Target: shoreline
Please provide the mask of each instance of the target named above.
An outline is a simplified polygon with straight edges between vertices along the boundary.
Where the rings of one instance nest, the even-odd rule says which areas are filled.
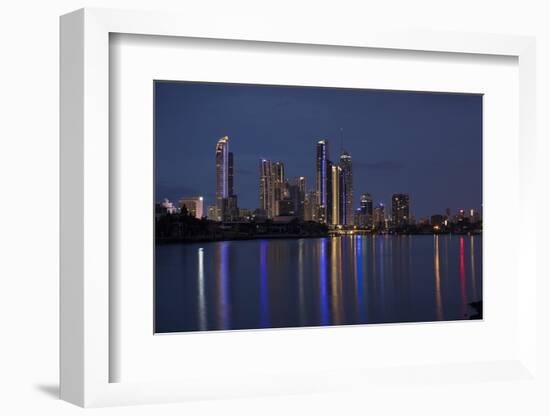
[[[191,239],[187,238],[169,238],[155,239],[155,245],[182,244],[217,242],[232,241],[267,240],[275,240],[290,239],[294,240],[299,239],[328,238],[352,236],[358,235],[363,236],[433,236],[437,235],[444,236],[482,236],[482,232],[476,233],[367,233],[357,232],[353,234],[332,234],[320,235],[276,234],[245,236],[223,237],[218,238],[206,237],[200,237]]]

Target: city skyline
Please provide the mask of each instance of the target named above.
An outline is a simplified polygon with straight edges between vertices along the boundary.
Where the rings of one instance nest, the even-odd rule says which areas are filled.
[[[224,131],[212,138],[199,140],[194,147],[183,138],[170,138],[176,126],[168,126],[161,120],[156,123],[157,164],[156,201],[167,198],[173,201],[192,195],[204,196],[204,207],[220,204],[220,191],[226,198],[235,195],[234,204],[252,210],[261,207],[261,178],[257,164],[263,159],[271,164],[279,164],[286,180],[296,180],[300,177],[306,184],[303,194],[315,191],[321,200],[331,196],[328,189],[319,189],[319,163],[323,164],[324,174],[342,176],[342,180],[332,182],[333,192],[337,186],[342,201],[335,205],[339,210],[325,213],[329,218],[337,214],[342,220],[330,223],[351,224],[350,215],[360,207],[360,196],[369,192],[376,207],[381,202],[389,208],[392,204],[392,194],[399,193],[412,195],[411,214],[419,218],[444,213],[447,207],[454,212],[460,208],[481,210],[481,101],[479,97],[450,94],[444,94],[305,88],[307,99],[312,93],[325,95],[337,92],[343,101],[374,95],[378,96],[380,104],[410,99],[412,93],[420,101],[442,101],[440,95],[445,95],[447,107],[463,108],[453,101],[466,101],[479,111],[477,124],[472,110],[466,116],[459,111],[455,118],[461,114],[477,127],[477,137],[467,136],[456,145],[429,140],[431,147],[423,147],[426,141],[419,140],[417,153],[426,156],[446,148],[448,167],[444,167],[444,160],[432,161],[426,166],[414,162],[414,171],[405,168],[406,163],[378,157],[377,153],[384,153],[384,147],[367,139],[360,140],[348,125],[332,128],[333,136],[303,137],[297,142],[281,135],[280,147],[268,140],[263,146],[262,140],[249,140],[250,133],[239,137]],[[247,98],[267,91],[279,98],[289,92],[295,95],[301,88],[252,86],[217,84],[157,83],[156,104],[157,115],[165,114],[167,107],[175,107],[179,93],[167,100],[166,93],[178,89],[213,92],[242,92]],[[221,174],[231,177],[231,189],[220,189],[211,173],[213,156],[212,142],[230,137],[231,149],[228,153],[221,150],[222,173],[217,159],[216,178]],[[171,165],[172,156],[181,154],[182,147],[177,145],[185,142],[192,157]],[[453,169],[459,155],[465,151],[473,157],[463,162],[463,169]],[[326,137],[326,160],[318,160],[322,148],[320,137]],[[412,182],[411,177],[423,177],[427,171],[435,171],[421,183]],[[198,125],[187,129],[199,131],[199,121],[184,116],[185,120]],[[274,180],[273,184],[263,184],[274,187],[274,192],[280,192],[281,181]],[[192,172],[193,161],[200,161],[201,169]],[[400,110],[395,112],[396,122],[403,121]],[[419,132],[412,128],[404,137],[415,135]],[[173,150],[168,157],[163,157],[169,145]],[[297,102],[303,104],[304,97],[298,93]],[[273,206],[273,216],[278,214],[278,206]],[[442,185],[436,186],[442,177],[447,178]],[[396,155],[402,154],[402,149],[397,149]],[[230,97],[220,100],[226,104]],[[403,147],[408,149],[409,145],[404,141]],[[220,157],[216,148],[216,159]]]
[[[204,198],[200,196],[185,196],[180,198],[176,206],[166,198],[157,202],[158,207],[166,213],[171,214],[177,213],[184,208],[191,216],[199,219],[204,217],[219,222],[236,222],[271,219],[294,217],[301,221],[312,221],[334,227],[344,227],[357,226],[363,229],[387,229],[390,224],[394,229],[425,222],[435,225],[437,230],[447,220],[454,222],[463,218],[468,218],[475,223],[480,220],[481,212],[474,208],[459,208],[451,214],[451,208],[445,208],[445,214],[433,213],[428,216],[416,219],[411,208],[411,199],[409,193],[393,193],[388,210],[385,204],[380,202],[374,206],[371,193],[362,193],[358,208],[353,207],[353,166],[351,154],[341,147],[340,164],[335,164],[330,160],[329,143],[326,139],[319,140],[316,145],[316,177],[314,189],[308,190],[305,176],[289,178],[285,176],[285,170],[283,161],[273,161],[263,158],[259,160],[258,192],[259,204],[258,208],[243,208],[238,206],[238,196],[234,191],[234,155],[230,150],[230,137],[224,136],[217,140],[215,151],[216,189],[215,204],[209,206],[204,210]]]

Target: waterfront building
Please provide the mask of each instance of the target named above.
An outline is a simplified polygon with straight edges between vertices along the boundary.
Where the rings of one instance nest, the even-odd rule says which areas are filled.
[[[182,212],[185,208],[188,214],[194,217],[199,219],[203,217],[203,196],[194,196],[192,197],[182,197],[179,201],[179,207]]]
[[[470,223],[475,224],[473,223],[477,223],[481,221],[480,213],[475,209],[471,208],[469,211],[469,215]]]
[[[354,224],[359,227],[364,228],[368,227],[368,220],[367,215],[362,212],[361,208],[357,208],[354,214]]]
[[[172,202],[166,198],[159,204],[158,205],[158,210],[157,208],[158,213],[163,214],[175,214],[177,211],[177,209]]]
[[[327,223],[329,211],[328,213],[329,188],[330,176],[331,172],[329,169],[329,151],[328,140],[322,139],[318,141],[316,148],[316,188],[318,212],[317,220],[320,222]]]
[[[234,166],[233,153],[228,151],[228,198],[235,195],[234,192]]]
[[[315,191],[311,191],[306,194],[304,202],[304,221],[317,221],[318,215],[317,194]]]
[[[259,191],[260,203],[260,208],[266,212],[267,218],[271,218],[280,215],[279,209],[281,201],[289,199],[288,183],[285,181],[284,166],[283,162],[275,162],[265,159],[260,159],[260,187]]]
[[[265,222],[267,219],[267,214],[265,210],[260,208],[255,210],[254,211],[252,215],[252,220],[255,222]]]
[[[305,216],[304,207],[306,196],[306,182],[305,177],[298,177],[292,179],[288,184],[288,197],[292,202],[292,209],[295,214],[300,220],[304,220]]]
[[[271,164],[272,170],[271,175],[272,175],[274,198],[274,216],[280,215],[279,210],[279,201],[284,200],[287,193],[285,180],[284,165],[282,162],[272,162]]]
[[[259,194],[260,204],[260,208],[264,213],[267,218],[271,218],[275,216],[275,201],[274,184],[272,172],[272,162],[266,159],[261,159],[259,167],[260,169],[260,185]]]
[[[408,194],[398,193],[400,194],[392,194],[392,224],[396,227],[400,227],[408,225],[410,220],[410,200]]]
[[[217,221],[217,209],[216,205],[209,205],[207,209],[207,216],[208,220]]]
[[[245,221],[250,221],[252,218],[253,213],[252,212],[250,209],[244,208],[239,208],[239,218]]]
[[[373,225],[378,228],[385,228],[385,208],[383,204],[379,203],[373,210]]]
[[[238,221],[239,217],[238,199],[236,195],[230,195],[226,200],[224,204],[224,208],[223,221]]]
[[[295,207],[293,201],[290,199],[284,199],[279,201],[278,202],[278,215],[276,216],[283,216],[287,217],[290,216],[296,216]]]
[[[233,190],[230,190],[230,182],[232,188],[233,180],[233,158],[232,153],[230,156],[229,147],[229,136],[225,136],[217,140],[215,157],[216,161],[216,207],[217,211],[216,216],[216,221],[222,221],[224,216],[224,209],[227,205],[227,198],[231,195]]]
[[[162,202],[158,203],[155,203],[155,218],[159,218],[164,215],[169,214],[173,214],[177,213],[177,209],[173,204],[172,202],[165,198]]]
[[[342,170],[342,185],[340,190],[341,196],[341,224],[346,225],[354,225],[353,210],[353,183],[352,160],[351,156],[348,152],[344,151],[340,157],[340,166]]]
[[[343,183],[343,175],[341,166],[331,164],[331,189],[329,202],[330,212],[330,219],[329,223],[332,225],[338,225],[343,224],[342,219],[343,214],[342,210],[343,202],[342,204],[343,196],[341,190]]]
[[[363,193],[361,196],[360,203],[360,207],[361,213],[365,216],[366,226],[371,226],[373,221],[373,203],[372,196],[368,193]]]

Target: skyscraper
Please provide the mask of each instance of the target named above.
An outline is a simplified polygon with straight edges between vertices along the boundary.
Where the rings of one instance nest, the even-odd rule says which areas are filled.
[[[272,171],[272,162],[265,159],[261,159],[259,165],[260,173],[260,184],[259,193],[260,205],[260,209],[264,211],[267,218],[272,218],[275,214],[274,185]]]
[[[409,198],[409,194],[392,194],[392,221],[393,225],[397,227],[401,227],[409,224],[410,219]]]
[[[326,223],[328,219],[327,217],[328,211],[327,213],[329,186],[329,175],[330,173],[328,165],[329,154],[328,141],[324,139],[318,141],[316,149],[316,183],[317,203],[319,211],[319,216],[318,221],[321,222]]]
[[[335,225],[342,224],[342,214],[343,214],[341,210],[343,198],[343,194],[341,192],[341,188],[343,184],[343,175],[341,166],[331,164],[331,196],[329,206],[331,211],[330,216],[330,224]]]
[[[228,151],[228,198],[232,196],[234,196],[234,170],[233,153]]]
[[[281,162],[275,162],[265,159],[261,159],[259,172],[260,182],[259,196],[260,198],[260,208],[265,211],[267,218],[271,218],[280,215],[280,201],[287,200],[289,199],[289,195],[288,184],[285,180],[284,169],[284,164]]]
[[[375,227],[380,228],[384,228],[385,226],[385,209],[384,204],[380,203],[374,208],[373,213],[373,223]]]
[[[351,155],[348,152],[344,151],[340,157],[340,166],[342,170],[343,184],[340,191],[341,195],[341,224],[346,225],[353,225],[354,221],[353,216],[353,184],[352,161]]]
[[[273,181],[274,201],[274,216],[280,215],[279,208],[279,201],[285,200],[286,186],[285,181],[284,164],[281,162],[272,162],[271,164]]]
[[[311,191],[306,193],[304,203],[304,221],[318,221],[318,215],[317,192],[315,191]]]
[[[363,212],[368,215],[372,218],[373,212],[373,203],[371,195],[369,193],[365,193],[361,195],[361,200],[360,205],[362,212]]]
[[[218,221],[222,221],[224,214],[224,208],[227,204],[227,199],[230,195],[230,190],[229,185],[230,181],[230,157],[232,161],[232,155],[230,156],[229,147],[229,136],[224,136],[217,141],[216,148],[216,152],[215,156],[216,160],[216,217]],[[231,164],[231,173],[233,170],[232,163]],[[232,174],[231,176],[231,185],[232,183]]]
[[[230,195],[224,202],[224,210],[223,221],[237,221],[239,218],[239,213],[238,200],[236,195]]]
[[[373,204],[371,195],[369,193],[365,193],[361,195],[360,206],[357,210],[355,218],[355,224],[364,227],[368,227],[372,226],[373,222]]]
[[[298,177],[291,180],[288,185],[288,197],[292,202],[294,214],[295,215],[302,220],[304,220],[304,206],[306,194],[306,182],[305,177]]]

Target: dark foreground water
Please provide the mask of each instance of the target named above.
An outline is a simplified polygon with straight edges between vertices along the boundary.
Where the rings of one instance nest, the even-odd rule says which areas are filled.
[[[155,316],[156,332],[163,332],[354,324],[468,319],[477,312],[468,304],[482,299],[482,240],[480,236],[350,236],[314,239],[257,240],[183,244],[156,245]]]

